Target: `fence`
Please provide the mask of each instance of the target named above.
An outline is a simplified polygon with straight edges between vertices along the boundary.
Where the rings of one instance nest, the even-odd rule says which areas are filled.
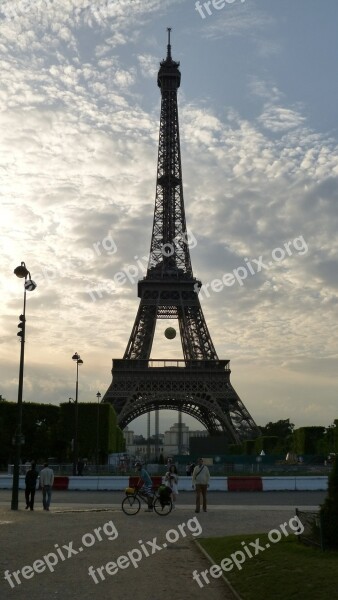
[[[208,466],[211,476],[227,476],[236,475],[240,476],[253,475],[258,475],[263,477],[276,476],[289,476],[294,478],[301,476],[327,476],[332,469],[332,465],[325,466],[321,465],[309,467],[305,465],[284,465],[264,464],[260,463],[250,464],[222,463],[224,464],[215,464]],[[129,466],[123,463],[120,465],[106,464],[98,466],[92,463],[86,464],[83,475],[127,475],[135,473],[134,462],[130,462]],[[53,468],[55,475],[61,475],[70,476],[73,472],[73,465],[69,463],[67,464],[56,464],[50,461],[50,466]],[[147,469],[151,475],[157,475],[164,474],[168,467],[164,464],[158,464],[144,463]],[[186,475],[186,464],[177,464],[179,476]],[[31,464],[24,464],[20,466],[20,475],[25,475]],[[8,465],[8,474],[13,474],[13,464]],[[37,466],[38,471],[43,468],[43,464]]]
[[[298,536],[299,541],[305,544],[320,547],[324,552],[323,526],[322,518],[320,512],[308,511],[301,511],[296,508],[296,514],[301,522],[304,528],[303,533]]]

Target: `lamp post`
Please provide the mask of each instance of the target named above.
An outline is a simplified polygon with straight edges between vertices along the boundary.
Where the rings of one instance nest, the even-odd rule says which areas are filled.
[[[19,383],[18,381],[18,399],[17,406],[18,410],[17,417],[17,426],[15,434],[15,454],[13,472],[13,480],[12,491],[11,510],[18,510],[19,480],[19,473],[22,438],[22,407],[23,385],[24,363],[25,328],[26,316],[26,291],[32,291],[37,287],[36,283],[32,281],[30,273],[26,267],[25,263],[22,261],[20,265],[14,269],[14,273],[18,278],[23,279],[24,277],[24,294],[23,311],[19,318],[20,321],[18,326],[20,330],[17,334],[21,339],[20,352]]]
[[[75,402],[73,398],[71,397],[69,397],[68,402],[69,404],[73,404],[74,406],[74,413],[73,418],[74,416],[74,424],[75,422]],[[73,431],[73,436],[71,442],[71,451],[72,459],[74,456],[74,433]],[[72,466],[72,472],[73,470],[73,464]]]
[[[79,365],[83,364],[83,361],[77,352],[72,356],[72,360],[76,362],[76,386],[75,405],[75,409],[74,440],[73,463],[73,475],[77,475],[78,452],[78,369]]]
[[[99,409],[100,405],[101,393],[99,392],[98,391],[96,395],[98,403],[97,406],[97,426],[96,445],[96,464],[97,474],[99,474]]]

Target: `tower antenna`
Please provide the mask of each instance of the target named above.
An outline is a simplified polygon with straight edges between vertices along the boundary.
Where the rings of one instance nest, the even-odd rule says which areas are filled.
[[[170,36],[172,29],[173,28],[169,27],[167,29],[168,33],[168,37],[167,54],[167,59],[171,60],[172,59],[171,54],[171,43]]]

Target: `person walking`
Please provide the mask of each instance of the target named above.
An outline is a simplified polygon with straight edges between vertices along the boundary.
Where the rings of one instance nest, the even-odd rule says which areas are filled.
[[[172,493],[172,508],[175,509],[175,504],[178,492],[178,475],[176,466],[172,463],[171,465],[165,476],[165,482],[167,486],[171,489]]]
[[[51,502],[51,498],[52,488],[54,480],[54,474],[53,470],[49,466],[46,461],[43,468],[40,473],[40,483],[42,488],[43,498],[43,509],[49,511],[50,504]]]
[[[36,484],[38,476],[38,472],[36,469],[36,465],[33,461],[30,468],[27,472],[25,478],[25,491],[26,507],[25,506],[26,511],[29,507],[32,512],[34,509],[34,501],[36,488]]]
[[[194,469],[192,476],[192,486],[196,491],[196,507],[195,512],[199,514],[200,510],[201,497],[202,495],[202,501],[203,511],[207,513],[207,489],[209,486],[210,475],[208,467],[203,463],[203,459],[199,457],[197,466]]]

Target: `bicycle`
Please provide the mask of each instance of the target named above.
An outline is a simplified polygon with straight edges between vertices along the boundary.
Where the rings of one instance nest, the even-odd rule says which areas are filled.
[[[126,495],[122,502],[122,508],[123,512],[127,515],[136,515],[140,510],[142,502],[148,504],[147,496],[143,494],[139,488],[126,488],[125,493]],[[172,510],[172,502],[170,496],[166,497],[166,498],[157,491],[152,490],[154,494],[153,503],[153,508],[156,513],[160,516],[165,516],[169,514]]]

